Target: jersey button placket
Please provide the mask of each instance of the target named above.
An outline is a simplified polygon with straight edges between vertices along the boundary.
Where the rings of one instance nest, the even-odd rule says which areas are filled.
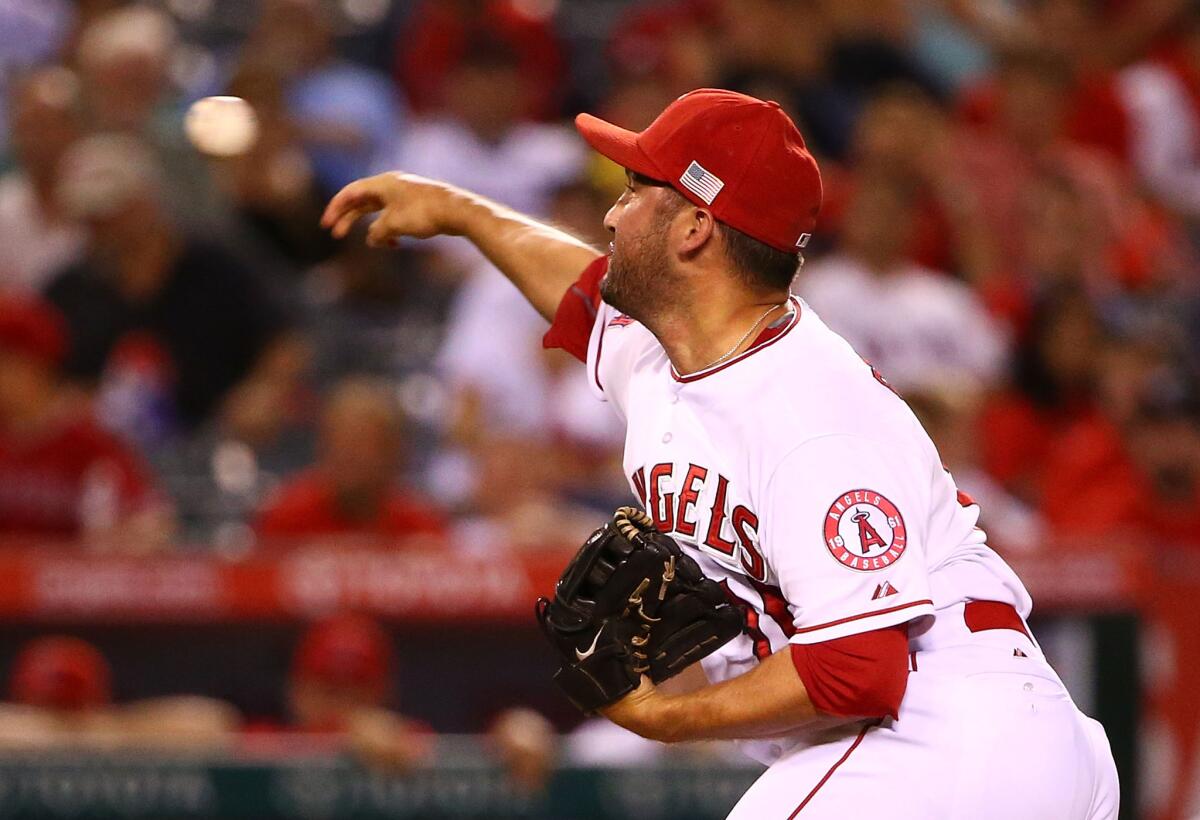
[[[668,427],[673,426],[675,422],[678,411],[679,393],[678,386],[670,391],[670,402],[671,408],[667,411]],[[673,437],[672,433],[669,431],[664,433],[662,440],[664,444],[669,443]]]

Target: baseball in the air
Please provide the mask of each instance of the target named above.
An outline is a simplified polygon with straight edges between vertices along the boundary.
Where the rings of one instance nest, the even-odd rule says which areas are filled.
[[[222,157],[234,156],[245,152],[253,145],[258,135],[258,123],[253,108],[243,98],[232,96],[211,96],[197,100],[188,110],[185,119],[185,131],[189,139],[198,150],[206,154]]]

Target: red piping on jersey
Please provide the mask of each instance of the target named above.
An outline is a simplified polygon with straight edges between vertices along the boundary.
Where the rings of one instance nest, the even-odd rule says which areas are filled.
[[[830,769],[789,816],[787,820],[793,820],[805,807],[832,776],[835,772],[849,757],[860,744],[869,730],[879,725],[880,721],[875,721],[863,727],[859,734],[846,752]]]
[[[680,376],[672,365],[669,370],[674,380],[683,383],[689,383],[717,373],[739,362],[753,354],[770,346],[781,339],[799,323],[801,308],[800,301],[792,295],[789,299],[794,309],[792,319],[784,329],[773,334],[765,341],[758,341],[747,350],[719,366],[684,376]],[[759,339],[772,332],[769,327],[760,334]]]
[[[904,609],[927,604],[932,605],[932,599],[924,599],[876,611],[860,614],[813,626],[797,629],[796,634],[803,634],[839,625],[861,619],[888,614]]]
[[[598,336],[597,350],[594,369],[594,381],[599,391],[603,394],[604,390],[601,382],[599,372],[600,360],[604,335],[606,329],[607,323],[601,327],[599,338]]]

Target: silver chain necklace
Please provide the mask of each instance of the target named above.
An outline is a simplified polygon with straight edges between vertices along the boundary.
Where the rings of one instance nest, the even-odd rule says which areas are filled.
[[[709,369],[733,356],[741,346],[758,327],[763,320],[774,310],[787,304],[786,301],[771,306],[758,317],[756,321],[736,343],[731,349],[713,361],[693,372],[698,372]]]

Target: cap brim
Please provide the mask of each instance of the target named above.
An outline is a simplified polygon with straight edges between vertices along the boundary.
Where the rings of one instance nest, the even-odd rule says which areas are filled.
[[[637,144],[638,133],[614,125],[590,114],[582,113],[575,118],[576,128],[587,143],[597,152],[621,166],[632,171],[657,180],[668,182],[664,174]]]

